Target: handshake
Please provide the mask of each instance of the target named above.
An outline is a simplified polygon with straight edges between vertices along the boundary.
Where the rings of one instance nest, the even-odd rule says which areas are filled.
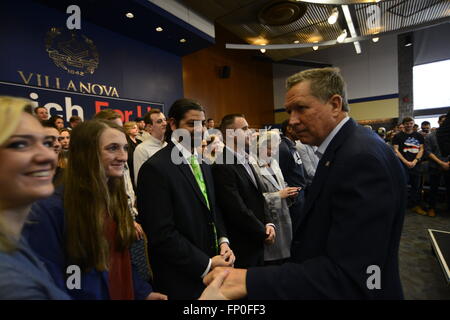
[[[211,271],[203,278],[203,283],[207,286],[198,300],[232,300],[245,298],[247,295],[246,281],[247,271],[246,269],[235,269],[234,266],[235,257],[227,243],[222,243],[220,249],[220,254],[212,258]],[[275,236],[275,229],[270,225],[266,227],[266,237],[272,242]]]
[[[204,277],[203,282],[207,287],[202,293],[199,300],[228,300],[227,296],[224,295],[221,291],[224,282],[230,271],[228,270],[233,270],[235,258],[233,251],[230,248],[227,243],[222,243],[220,246],[220,255],[217,255],[211,258],[211,270],[208,275]]]
[[[203,279],[203,283],[207,286],[198,300],[230,300],[241,299],[247,296],[246,281],[247,269],[237,269],[229,267],[216,267]]]

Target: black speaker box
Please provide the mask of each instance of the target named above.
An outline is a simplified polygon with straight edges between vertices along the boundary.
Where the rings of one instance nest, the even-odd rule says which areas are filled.
[[[219,68],[219,78],[229,78],[231,73],[231,67],[229,66],[223,66]]]

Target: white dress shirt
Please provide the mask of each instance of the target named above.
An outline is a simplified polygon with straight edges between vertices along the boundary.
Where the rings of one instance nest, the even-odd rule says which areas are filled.
[[[168,143],[164,141],[160,141],[151,135],[149,137],[135,148],[133,155],[134,175],[135,183],[137,186],[137,179],[140,167],[151,157],[158,151],[165,147]]]
[[[316,155],[317,147],[304,144],[299,140],[295,141],[295,146],[301,160],[303,164],[306,178],[308,185],[312,183],[319,160],[318,156]]]
[[[316,149],[316,154],[320,160],[321,158],[324,154],[329,144],[335,136],[343,126],[350,118],[347,116],[335,127],[321,144],[317,150]]]

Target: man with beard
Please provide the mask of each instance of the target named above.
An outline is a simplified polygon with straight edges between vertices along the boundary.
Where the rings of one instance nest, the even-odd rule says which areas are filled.
[[[166,131],[166,140],[168,144],[144,163],[139,171],[137,183],[138,207],[143,228],[149,240],[150,248],[149,255],[154,277],[154,287],[168,295],[169,299],[195,299],[199,297],[204,288],[202,279],[209,271],[218,266],[232,266],[235,258],[228,244],[221,216],[216,205],[214,186],[210,168],[198,160],[196,148],[201,145],[205,119],[204,108],[190,99],[178,99],[171,107],[168,114],[168,125]]]
[[[225,116],[221,122],[221,130],[226,145],[222,154],[218,156],[213,167],[213,173],[218,203],[221,209],[228,234],[236,256],[236,267],[243,267],[260,266],[264,264],[264,242],[271,244],[275,239],[275,227],[272,222],[262,191],[262,185],[249,162],[248,152],[250,131],[245,117],[241,114],[231,114]]]
[[[135,120],[136,123],[138,127],[138,134],[137,139],[142,141],[144,140],[142,136],[144,134],[145,130],[146,124],[144,120],[144,117],[137,117]]]

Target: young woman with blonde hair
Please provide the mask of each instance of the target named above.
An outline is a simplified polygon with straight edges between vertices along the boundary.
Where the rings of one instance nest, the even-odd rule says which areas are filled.
[[[50,196],[54,190],[52,179],[56,165],[56,154],[53,149],[53,143],[54,137],[47,135],[44,129],[36,118],[31,115],[31,102],[24,99],[4,96],[0,96],[0,158],[0,300],[7,299],[69,299],[67,295],[57,287],[46,269],[31,250],[27,241],[21,237],[21,232],[27,218],[31,206],[34,201]]]

